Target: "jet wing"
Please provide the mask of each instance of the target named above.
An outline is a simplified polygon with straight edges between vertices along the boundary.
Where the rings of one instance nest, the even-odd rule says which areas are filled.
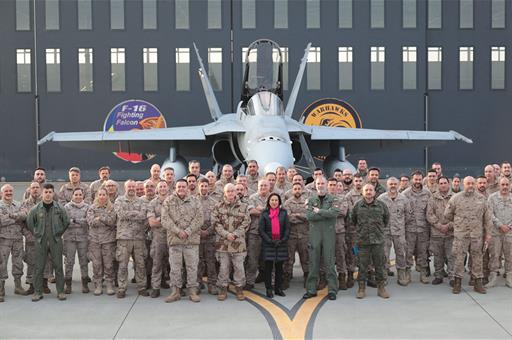
[[[332,141],[338,142],[345,147],[348,153],[364,153],[382,150],[386,151],[397,150],[412,147],[418,147],[435,146],[450,141],[461,141],[472,144],[472,140],[455,131],[428,131],[394,130],[362,129],[341,128],[337,128],[321,126],[308,126],[298,123],[297,124],[288,124],[290,133],[294,134],[298,133],[298,125],[302,125],[302,132],[305,136],[312,153],[317,154],[325,153]]]
[[[168,128],[140,130],[107,132],[103,131],[77,132],[69,132],[63,133],[51,132],[40,140],[38,142],[39,146],[50,141],[55,142],[63,146],[82,149],[117,152],[144,153],[155,153],[164,154],[168,152],[171,146],[178,147],[181,153],[193,156],[209,156],[211,152],[211,141],[210,136],[222,135],[224,134],[228,135],[235,132],[244,132],[245,128],[239,122],[234,119],[235,114],[228,114],[222,116],[219,120],[205,125]]]

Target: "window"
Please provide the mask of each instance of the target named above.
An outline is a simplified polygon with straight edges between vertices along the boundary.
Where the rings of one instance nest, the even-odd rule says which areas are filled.
[[[442,47],[428,47],[427,57],[428,65],[428,83],[427,85],[429,90],[442,90]]]
[[[338,55],[339,77],[339,90],[353,90],[353,47],[338,47]]]
[[[473,55],[474,47],[459,47],[459,90],[469,90],[473,89]]]
[[[45,3],[45,24],[46,30],[58,30],[59,28],[59,0],[46,0]]]
[[[311,47],[309,51],[307,63],[307,90],[321,90],[321,47]]]
[[[175,28],[178,29],[189,29],[189,0],[175,0]]]
[[[431,29],[438,29],[442,28],[442,4],[441,0],[426,0],[428,1],[427,6],[428,6],[427,10],[428,16],[428,28]]]
[[[190,52],[189,48],[176,48],[175,53],[176,75],[176,91],[190,91]]]
[[[417,13],[416,15],[417,7],[417,0],[402,0],[402,27],[405,28],[416,28],[417,22]]]
[[[16,52],[17,76],[17,92],[32,92],[31,81],[31,49],[17,49]]]
[[[403,71],[403,90],[415,90],[417,87],[416,75],[417,55],[417,47],[411,46],[404,46],[402,51]]]
[[[245,29],[252,29],[256,28],[256,4],[255,0],[241,0],[242,10],[242,28]]]
[[[283,29],[284,29],[288,28],[288,0],[274,0],[274,28]]]
[[[208,29],[221,29],[222,27],[222,1],[220,0],[208,0]]]
[[[370,52],[371,70],[371,90],[383,90],[385,87],[385,47],[371,47]]]
[[[210,80],[212,84],[213,89],[218,91],[222,90],[222,48],[208,48],[208,75]]]
[[[19,31],[28,31],[31,29],[30,10],[30,0],[16,0],[16,30]]]
[[[79,48],[78,51],[79,76],[79,92],[93,92],[93,48]]]
[[[505,89],[505,68],[506,56],[505,52],[506,50],[505,46],[492,46],[491,49],[491,89],[496,90],[501,89]]]
[[[473,28],[473,0],[459,0],[459,27],[462,29],[469,29]]]
[[[371,28],[384,28],[385,26],[385,1],[383,0],[370,0],[370,17],[371,21],[370,24]]]
[[[125,83],[125,48],[111,48],[111,87],[112,91],[125,91],[126,88]]]
[[[306,27],[309,29],[313,29],[320,28],[320,0],[306,0]]]
[[[144,83],[144,91],[158,91],[158,48],[143,48],[143,61]]]
[[[338,24],[339,28],[352,28],[352,18],[353,10],[352,8],[353,4],[353,0],[339,0],[338,3],[338,18],[339,22]]]
[[[60,92],[61,90],[60,62],[60,49],[49,48],[51,49],[46,49],[46,68],[47,92]]]
[[[78,12],[78,29],[81,30],[91,30],[92,28],[92,0],[78,0],[78,8],[77,6]]]
[[[125,17],[124,4],[124,0],[110,0],[110,11],[111,29],[114,30],[118,30],[116,29],[123,30],[125,27]]]
[[[142,2],[143,16],[143,29],[157,29],[157,0],[143,0]]]
[[[491,27],[494,29],[501,29],[506,27],[505,21],[506,22],[505,16],[506,12],[506,7],[505,0],[491,0],[491,16],[492,14],[491,23]]]

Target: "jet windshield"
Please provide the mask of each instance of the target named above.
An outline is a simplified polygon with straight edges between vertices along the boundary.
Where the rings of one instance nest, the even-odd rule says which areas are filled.
[[[282,55],[281,50],[278,44],[270,40],[262,39],[254,42],[250,45],[244,55],[243,60],[245,64],[242,96],[242,100],[245,106],[249,99],[256,93],[263,91],[271,92],[279,96],[281,100],[283,99],[282,92]]]

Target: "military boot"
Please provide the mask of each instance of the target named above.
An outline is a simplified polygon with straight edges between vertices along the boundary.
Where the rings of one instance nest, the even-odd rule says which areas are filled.
[[[491,288],[495,286],[496,285],[497,277],[497,273],[495,272],[491,272],[489,276],[489,282],[484,286],[487,288]]]
[[[35,292],[32,297],[32,301],[35,302],[37,302],[41,300],[42,298],[43,300],[43,295],[41,293]]]
[[[347,274],[347,280],[346,284],[347,288],[352,288],[354,285],[354,273],[352,271],[348,271]]]
[[[428,279],[427,272],[427,268],[421,268],[420,271],[420,282],[424,284],[426,284],[430,283],[430,280]]]
[[[29,285],[29,289],[27,291],[27,295],[31,295],[34,294],[35,290],[33,285],[31,282]]]
[[[138,290],[138,295],[141,296],[147,297],[151,295],[150,294],[147,289],[142,289]]]
[[[506,286],[510,288],[512,288],[512,272],[508,272],[510,273],[506,273]]]
[[[217,298],[218,301],[223,301],[227,299],[227,287],[220,287],[219,292]]]
[[[156,298],[160,296],[160,289],[152,289],[151,293],[150,297],[151,295],[151,298]]]
[[[216,286],[217,285],[209,284],[208,285],[208,293],[211,295],[218,295],[218,290]]]
[[[189,299],[193,302],[200,302],[200,297],[198,293],[198,288],[190,288],[189,291]]]
[[[126,291],[124,290],[119,289],[117,293],[117,298],[121,299],[126,297]]]
[[[5,293],[5,280],[0,280],[0,302],[4,302],[6,300],[4,299]]]
[[[237,287],[235,288],[236,296],[237,300],[241,301],[245,300],[245,295],[244,295],[242,287]]]
[[[99,282],[95,282],[95,286],[94,295],[97,296],[102,295],[103,291],[102,293],[102,284],[101,279]]]
[[[86,294],[90,292],[88,285],[88,281],[86,276],[85,278],[82,278],[82,293]]]
[[[365,282],[359,281],[358,283],[359,287],[357,292],[356,294],[356,298],[359,299],[363,299],[365,296],[366,283]]]
[[[106,280],[106,291],[107,295],[114,295],[115,293],[114,289],[114,285],[112,281],[108,280],[107,282]]]
[[[342,273],[338,275],[339,290],[347,290],[346,274],[344,273]]]
[[[71,294],[72,290],[72,286],[71,288],[72,283],[72,279],[65,279],[65,286],[64,293],[67,294]]]
[[[385,299],[389,298],[390,296],[385,287],[384,283],[379,283],[378,286],[378,296]]]
[[[473,288],[475,292],[482,294],[486,294],[486,290],[483,286],[483,279],[481,278],[476,278],[475,280],[475,284]]]
[[[181,288],[175,287],[174,286],[171,292],[171,293],[165,300],[166,303],[171,303],[177,301],[181,299]]]
[[[407,286],[408,284],[406,277],[406,274],[405,269],[397,269],[398,274],[397,275],[397,283],[402,286]]]
[[[455,277],[454,280],[454,284],[452,289],[452,293],[455,294],[459,294],[461,291],[461,278],[457,277]]]
[[[65,293],[61,292],[63,293],[58,293],[57,296],[58,300],[61,301],[65,301],[67,299]]]
[[[28,291],[23,289],[21,283],[21,278],[15,278],[15,288],[14,293],[18,295],[26,296],[30,294]]]
[[[51,294],[51,291],[48,285],[48,279],[43,279],[43,293],[46,294]]]

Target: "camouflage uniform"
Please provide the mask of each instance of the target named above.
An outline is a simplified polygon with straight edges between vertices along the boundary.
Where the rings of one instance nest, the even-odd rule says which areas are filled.
[[[499,192],[497,192],[489,196],[489,205],[493,214],[492,219],[493,223],[492,234],[492,241],[489,247],[490,256],[491,256],[489,268],[491,272],[497,272],[499,268],[501,255],[503,254],[505,259],[505,272],[507,275],[507,280],[512,273],[512,231],[508,231],[507,233],[503,233],[498,229],[503,225],[512,226],[512,195],[505,199],[501,196]]]
[[[386,192],[386,188],[378,181],[377,182],[375,185],[373,183],[369,182],[370,184],[374,185],[375,191],[375,198],[379,198],[378,197]]]
[[[7,266],[9,257],[11,254],[12,275],[15,280],[19,280],[23,274],[23,242],[22,227],[20,222],[21,216],[20,211],[21,203],[14,201],[8,203],[4,200],[0,200],[0,281],[6,280],[8,277],[8,271]]]
[[[415,256],[416,266],[425,271],[428,265],[427,260],[429,243],[430,227],[426,219],[426,211],[428,202],[431,197],[431,194],[429,190],[423,187],[420,191],[417,191],[411,186],[402,193],[409,199],[412,212],[411,222],[406,229],[406,237],[407,247],[406,251],[407,257],[407,268],[411,268],[414,264],[413,260],[413,256]]]
[[[435,267],[434,277],[437,278],[442,279],[446,258],[448,261],[448,272],[451,278],[453,274],[453,258],[452,254],[453,240],[453,223],[448,221],[444,217],[444,212],[449,201],[454,194],[450,191],[444,196],[438,191],[429,200],[427,207],[426,217],[431,226],[431,230],[430,249],[434,256],[434,269]],[[449,224],[449,230],[447,234],[442,233],[440,230],[441,224]]]
[[[146,229],[145,236],[146,251],[145,262],[147,284],[148,286],[151,282],[153,263],[153,259],[151,255],[152,239],[153,239],[152,230],[149,225],[148,219],[146,217],[145,224]],[[140,198],[144,204],[144,208],[146,212],[146,216],[150,206],[151,202],[156,198],[156,195],[151,197],[145,195]],[[153,179],[147,179],[152,180]]]
[[[203,223],[200,230],[209,232],[207,236],[201,236],[199,250],[198,282],[202,282],[202,280],[205,270],[207,271],[208,285],[215,286],[217,278],[217,273],[215,253],[215,231],[214,227],[211,223],[211,211],[217,202],[209,195],[204,196],[197,196],[202,208],[201,210],[203,214]]]
[[[162,206],[161,224],[167,231],[167,238],[169,247],[169,256],[171,264],[171,271],[170,276],[171,284],[171,288],[181,289],[183,283],[182,273],[183,263],[185,261],[187,281],[187,288],[194,288],[198,286],[197,277],[197,272],[199,260],[199,252],[200,236],[199,231],[203,222],[203,216],[200,212],[201,208],[201,204],[194,196],[188,195],[182,199],[175,194],[171,194],[164,202]],[[178,235],[179,231],[185,231],[189,236],[185,239],[180,239]]]
[[[162,281],[162,277],[166,264],[169,260],[169,249],[167,243],[167,231],[161,226],[157,227],[152,227],[151,232],[152,238],[150,246],[150,256],[152,259],[151,285],[152,289],[160,289]],[[149,203],[147,211],[147,218],[161,218],[163,202],[158,196]]]
[[[130,198],[127,196],[121,196],[116,199],[114,206],[117,217],[117,224],[116,237],[117,241],[116,258],[119,263],[118,277],[119,285],[119,290],[123,292],[127,290],[128,266],[129,260],[131,255],[134,261],[135,275],[138,290],[141,291],[145,289],[146,285],[146,272],[145,265],[146,247],[145,243],[146,221],[147,221],[146,214],[145,205],[142,199],[136,197]]]
[[[262,241],[259,231],[259,215],[257,216],[250,215],[251,220],[246,240],[247,244],[247,260],[245,272],[246,276],[247,285],[254,285],[257,277],[259,265]],[[248,211],[259,206],[265,207],[268,196],[266,197],[261,197],[258,192],[250,196],[248,206]]]
[[[347,200],[343,196],[337,195],[336,203],[337,207],[340,212],[336,220],[335,230],[336,234],[335,248],[335,252],[336,268],[338,275],[345,275],[347,271],[345,255],[347,250],[346,247],[346,234],[345,221],[348,216],[348,212],[349,204]]]
[[[289,182],[286,181],[282,183],[276,182],[274,190],[275,189],[279,189],[283,196],[282,198],[284,198],[284,193],[289,190],[291,190],[292,186]]]
[[[89,203],[91,200],[90,201],[90,196],[89,187],[85,184],[80,182],[78,186],[73,186],[73,184],[69,182],[61,186],[61,187],[58,194],[58,199],[59,203],[63,206],[71,201],[73,193],[73,191],[77,188],[81,188],[83,191],[83,198],[85,202]]]
[[[93,269],[93,281],[96,286],[101,286],[103,277],[104,277],[107,283],[111,284],[114,279],[114,261],[116,250],[116,213],[113,208],[109,209],[98,205],[94,203],[89,208],[87,212],[87,220],[89,227],[88,244],[88,258],[91,260]]]
[[[65,279],[70,280],[72,279],[73,268],[75,261],[75,255],[78,253],[79,262],[82,279],[88,277],[88,259],[87,255],[88,249],[88,226],[86,216],[89,205],[83,202],[80,204],[73,202],[69,202],[64,207],[68,215],[70,223],[66,231],[63,235],[63,239],[65,262],[65,268],[64,275]]]
[[[471,271],[473,276],[477,279],[483,278],[483,266],[482,262],[483,234],[490,235],[492,228],[492,214],[486,199],[484,196],[476,192],[469,193],[463,191],[452,196],[449,201],[444,213],[445,220],[454,221],[454,239],[452,251],[454,258],[454,276],[457,278],[462,278],[464,273],[464,259],[467,251],[469,250],[473,260]]]
[[[293,271],[293,267],[295,260],[295,253],[298,252],[302,271],[306,277],[309,269],[308,239],[309,229],[308,221],[305,214],[306,210],[306,200],[305,195],[301,195],[298,199],[293,196],[284,203],[284,207],[287,211],[290,224],[290,230],[288,243],[288,262],[285,262],[284,271],[286,281],[292,277]]]
[[[91,202],[94,201],[96,193],[106,181],[106,180],[99,179],[94,181],[89,185],[89,190],[91,201]]]
[[[35,199],[31,197],[29,192],[29,197],[23,201],[20,208],[20,212],[22,212],[21,220],[24,222],[22,226],[22,233],[25,238],[25,244],[24,255],[23,259],[27,266],[26,282],[30,284],[34,284],[35,266],[35,238],[26,225],[26,217],[31,208],[37,204],[41,199]],[[47,279],[50,273],[46,270],[43,277]]]
[[[247,175],[247,185],[252,191],[257,192],[259,176],[258,175],[252,176],[248,174]]]
[[[351,212],[350,217],[352,224],[356,226],[357,233],[356,238],[356,243],[359,248],[358,260],[359,264],[359,270],[358,281],[363,283],[367,280],[366,276],[370,262],[372,263],[375,269],[376,279],[377,283],[381,285],[386,281],[385,266],[384,241],[384,231],[385,227],[389,222],[389,212],[386,204],[379,200],[375,199],[369,204],[363,199],[357,202]]]
[[[390,197],[389,193],[385,193],[377,198],[387,206],[389,213],[389,224],[384,227],[384,250],[386,258],[385,267],[388,271],[390,266],[389,261],[391,246],[394,246],[396,261],[396,268],[400,270],[406,268],[406,241],[405,237],[406,233],[406,226],[410,219],[411,215],[411,209],[409,201],[404,195],[399,192],[395,198]]]
[[[236,199],[232,204],[224,199],[215,205],[211,214],[211,224],[214,228],[217,235],[216,250],[216,256],[220,265],[217,284],[220,288],[227,288],[229,281],[229,276],[231,265],[234,269],[233,282],[235,286],[240,288],[244,286],[246,280],[244,268],[244,261],[247,254],[245,235],[251,221],[248,206]],[[227,240],[228,233],[234,234],[237,238],[232,241]]]
[[[345,239],[346,243],[346,251],[345,255],[347,270],[350,278],[351,273],[354,273],[356,269],[356,257],[353,252],[353,248],[355,245],[356,231],[356,227],[352,223],[349,218],[345,227],[346,231]],[[362,197],[361,193],[354,188],[345,196],[348,204],[349,212],[352,210],[356,202],[360,200]]]
[[[486,188],[487,194],[488,195],[490,195],[494,193],[499,191],[499,183],[498,181],[494,181],[494,183],[488,183],[487,190]]]
[[[214,191],[218,193],[223,195],[225,185],[229,183],[234,184],[235,184],[235,181],[233,177],[232,177],[229,179],[227,179],[223,177],[221,177],[215,184]]]

